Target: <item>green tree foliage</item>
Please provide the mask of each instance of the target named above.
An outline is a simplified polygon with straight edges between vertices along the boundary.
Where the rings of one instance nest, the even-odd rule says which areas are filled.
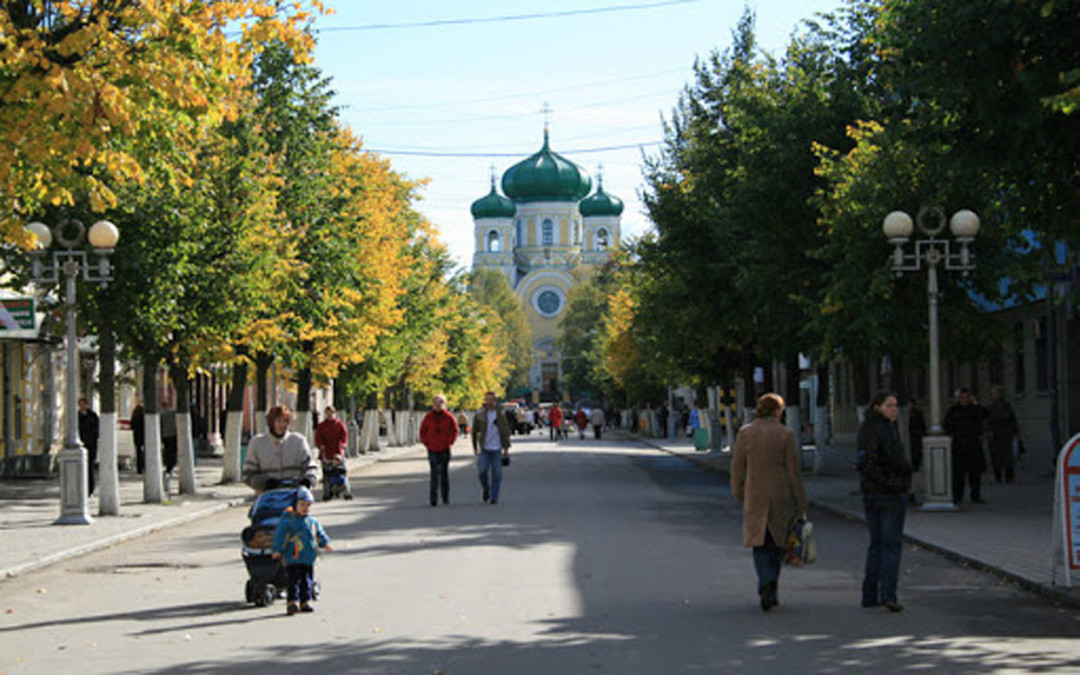
[[[507,366],[507,379],[502,384],[502,389],[508,392],[527,384],[529,370],[532,365],[532,332],[520,298],[514,292],[505,276],[497,270],[477,269],[470,275],[468,283],[471,294],[480,306],[489,309],[488,318],[493,324],[493,337],[495,349],[504,356]]]

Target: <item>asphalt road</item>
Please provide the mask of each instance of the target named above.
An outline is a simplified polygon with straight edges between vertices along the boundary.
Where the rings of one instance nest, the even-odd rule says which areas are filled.
[[[470,454],[459,446],[452,466],[450,507],[427,505],[427,461],[420,455],[387,461],[352,479],[356,500],[315,505],[314,510],[338,547],[316,567],[324,591],[314,614],[286,617],[283,602],[257,609],[242,599],[247,573],[240,558],[238,534],[247,521],[241,508],[30,574],[0,587],[0,675],[20,673],[411,673],[452,675],[482,673],[887,673],[920,670],[948,673],[1080,672],[1080,615],[998,579],[909,546],[904,553],[900,615],[858,607],[865,534],[861,525],[813,512],[821,558],[812,566],[782,572],[779,607],[766,614],[759,610],[750,552],[741,547],[741,515],[723,478],[653,449],[618,442],[572,441],[556,446],[537,436],[517,443],[498,507],[482,504]]]

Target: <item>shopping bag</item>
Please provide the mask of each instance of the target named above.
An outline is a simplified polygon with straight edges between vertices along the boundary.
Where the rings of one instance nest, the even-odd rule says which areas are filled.
[[[800,567],[815,562],[817,558],[817,552],[813,524],[803,518],[799,518],[792,525],[789,532],[785,562],[790,565]]]

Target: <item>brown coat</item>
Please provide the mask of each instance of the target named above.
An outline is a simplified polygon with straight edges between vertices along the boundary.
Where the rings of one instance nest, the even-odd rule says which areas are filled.
[[[744,503],[743,544],[747,547],[764,546],[766,527],[779,547],[785,546],[788,529],[795,516],[806,512],[807,505],[794,431],[781,424],[777,418],[760,418],[739,430],[735,446],[731,468],[731,484],[735,500]]]

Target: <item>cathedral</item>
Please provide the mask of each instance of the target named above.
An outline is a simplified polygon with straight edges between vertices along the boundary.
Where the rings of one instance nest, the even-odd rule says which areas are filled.
[[[543,146],[538,152],[510,167],[501,178],[502,195],[497,190],[493,174],[490,193],[471,205],[475,234],[474,269],[493,268],[503,273],[522,300],[532,329],[534,362],[528,378],[534,402],[558,400],[561,396],[562,361],[556,342],[569,291],[575,283],[574,272],[586,274],[604,262],[619,245],[622,200],[603,191],[602,178],[591,195],[592,181],[582,168],[550,149],[548,131],[545,127]]]

